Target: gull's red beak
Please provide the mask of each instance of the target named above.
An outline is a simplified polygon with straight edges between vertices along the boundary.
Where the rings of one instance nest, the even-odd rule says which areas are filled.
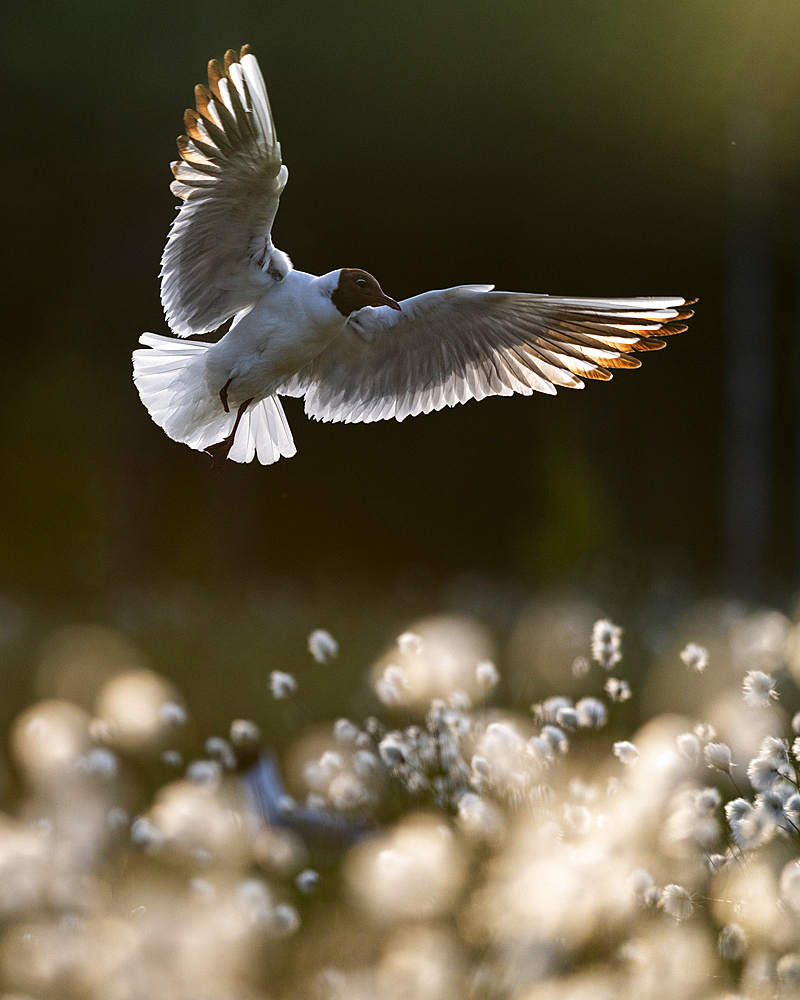
[[[386,305],[396,310],[401,311],[401,307],[396,300],[389,297],[384,294],[382,301],[378,304]]]

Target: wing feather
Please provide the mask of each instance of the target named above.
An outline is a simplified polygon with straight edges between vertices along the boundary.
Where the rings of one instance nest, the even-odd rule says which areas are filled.
[[[694,303],[683,298],[571,299],[524,293],[496,292],[489,286],[461,286],[427,293],[402,301],[400,312],[385,307],[364,309],[352,316],[347,328],[313,362],[278,390],[285,395],[304,395],[307,415],[323,421],[367,422],[394,417],[398,420],[491,395],[531,394],[535,391],[554,394],[557,386],[581,388],[584,379],[609,380],[614,368],[633,368],[641,365],[633,353],[662,349],[665,337],[684,331]]]
[[[186,133],[177,140],[180,159],[172,165],[174,179],[170,189],[184,202],[172,226],[162,260],[161,298],[169,325],[175,334],[184,337],[215,329],[234,314],[253,305],[275,279],[273,255],[279,255],[281,276],[292,265],[272,244],[271,229],[288,173],[282,161],[269,102],[257,61],[245,45],[238,57],[231,49],[225,54],[224,65],[213,59],[208,66],[208,87],[199,84],[195,89],[196,110],[188,109],[183,117]]]

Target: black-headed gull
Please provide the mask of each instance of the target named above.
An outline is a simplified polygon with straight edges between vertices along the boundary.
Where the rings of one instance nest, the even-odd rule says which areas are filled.
[[[232,318],[228,332],[215,343],[188,341],[144,333],[133,356],[135,384],[152,418],[172,439],[212,454],[216,466],[225,461],[272,463],[297,451],[278,396],[304,396],[306,414],[321,421],[365,422],[411,416],[491,395],[556,393],[556,386],[583,387],[582,378],[610,380],[609,369],[639,367],[632,353],[663,348],[662,336],[683,332],[693,302],[680,297],[609,299],[561,298],[540,294],[493,291],[493,285],[466,285],[423,293],[398,303],[384,293],[375,278],[363,270],[343,267],[319,277],[294,269],[287,255],[272,245],[271,229],[287,179],[266,90],[257,61],[246,45],[238,56],[229,49],[223,63],[209,62],[209,86],[195,88],[197,111],[187,109],[171,189],[183,202],[172,226],[162,260],[161,298],[170,328],[180,339],[213,331]]]

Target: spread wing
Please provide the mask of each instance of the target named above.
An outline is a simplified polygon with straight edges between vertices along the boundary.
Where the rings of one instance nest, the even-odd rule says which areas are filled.
[[[195,87],[197,111],[187,110],[183,119],[187,134],[177,140],[181,159],[171,165],[175,179],[170,190],[184,202],[172,226],[162,260],[161,299],[172,332],[183,337],[213,330],[235,313],[254,304],[274,280],[291,268],[287,258],[273,247],[270,232],[289,173],[282,162],[267,94],[257,61],[245,45],[238,58],[231,49],[226,53],[223,67],[214,59],[208,66],[209,87]]]
[[[364,309],[352,315],[344,333],[279,391],[288,395],[304,395],[306,414],[322,421],[367,422],[391,418],[400,419],[491,395],[531,394],[534,390],[554,395],[557,386],[582,388],[584,378],[610,380],[612,368],[636,368],[641,362],[632,353],[663,348],[661,337],[683,332],[694,302],[682,298],[572,299],[533,294],[491,291],[492,286],[463,286],[426,293],[400,302],[402,312],[385,307]]]

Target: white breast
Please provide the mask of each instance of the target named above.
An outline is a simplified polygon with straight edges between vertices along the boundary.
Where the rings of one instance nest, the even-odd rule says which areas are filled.
[[[252,309],[237,316],[229,331],[207,354],[207,375],[210,392],[217,393],[230,380],[228,391],[229,405],[235,406],[247,399],[259,400],[271,395],[279,385],[313,360],[343,328],[346,321],[331,303],[326,281],[304,272],[293,270],[281,281],[270,287]]]

